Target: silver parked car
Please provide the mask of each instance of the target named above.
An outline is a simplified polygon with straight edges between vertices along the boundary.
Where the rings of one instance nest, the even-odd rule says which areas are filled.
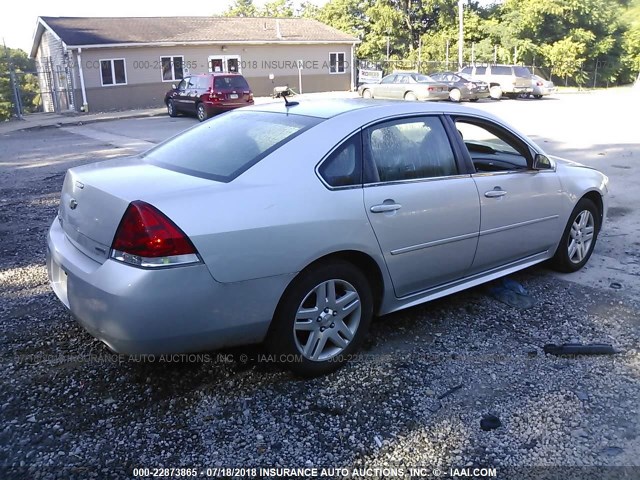
[[[537,75],[531,75],[532,87],[533,91],[527,95],[532,96],[537,99],[541,99],[542,97],[557,93],[557,88],[552,81],[545,79]]]
[[[358,89],[358,94],[364,98],[397,99],[401,99],[413,101],[420,100],[445,100],[449,98],[449,87],[444,83],[439,82],[428,76],[416,73],[394,73],[383,77],[379,83],[367,84],[360,85]]]
[[[373,315],[382,315],[438,298],[549,260],[562,272],[578,271],[591,255],[606,212],[608,178],[594,169],[548,156],[539,146],[491,114],[457,105],[375,101],[355,99],[253,106],[222,114],[135,157],[71,168],[65,176],[58,215],[49,230],[47,263],[52,289],[86,330],[117,352],[151,354],[189,352],[265,341],[268,348],[300,374],[313,375],[335,370],[361,344]]]

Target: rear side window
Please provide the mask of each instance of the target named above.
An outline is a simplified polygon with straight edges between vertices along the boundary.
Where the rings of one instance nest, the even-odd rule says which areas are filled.
[[[491,73],[495,75],[512,75],[512,72],[511,67],[507,66],[492,66],[491,69]]]
[[[530,78],[531,74],[530,70],[527,67],[518,66],[514,67],[515,76]]]
[[[464,68],[460,71],[467,74],[471,74],[472,72],[472,67],[468,67],[470,66]]]
[[[219,76],[214,78],[214,89],[238,89],[249,90],[249,86],[243,76]]]
[[[484,75],[486,72],[486,67],[482,66],[480,67],[476,67],[476,75]]]
[[[327,159],[319,167],[318,172],[323,179],[332,187],[362,185],[361,139],[360,134],[356,134],[346,141],[331,153]]]
[[[233,111],[215,117],[197,126],[192,128],[146,152],[142,158],[155,165],[191,175],[225,182],[229,182],[271,153],[301,133],[319,123],[322,119],[306,116],[254,111]]]

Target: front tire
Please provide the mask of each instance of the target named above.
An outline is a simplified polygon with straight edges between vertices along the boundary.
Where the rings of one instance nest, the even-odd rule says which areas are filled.
[[[601,219],[599,210],[592,200],[583,197],[577,204],[572,212],[556,252],[551,261],[551,266],[558,271],[568,273],[574,272],[581,269],[588,261],[594,249],[601,224]]]
[[[500,100],[502,96],[502,90],[500,86],[499,85],[495,85],[490,87],[490,97],[495,100]]]
[[[362,93],[362,97],[368,99],[372,98],[372,94],[370,90],[368,89],[364,89]]]
[[[306,377],[310,377],[326,374],[339,368],[359,347],[367,333],[373,313],[373,303],[370,285],[362,272],[351,264],[342,260],[314,267],[301,273],[284,294],[276,311],[266,342],[267,349],[292,371]]]
[[[538,94],[532,96],[536,99],[541,99],[542,97],[542,95]]]
[[[177,115],[177,113],[173,100],[169,100],[167,103],[167,111],[169,116],[172,117],[176,117]]]

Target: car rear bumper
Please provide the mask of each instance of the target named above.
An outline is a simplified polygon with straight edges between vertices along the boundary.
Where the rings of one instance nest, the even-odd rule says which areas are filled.
[[[216,113],[218,112],[231,110],[247,106],[250,106],[254,104],[254,102],[240,101],[241,102],[233,101],[223,101],[214,103],[204,102],[207,113],[210,114]]]
[[[67,307],[78,322],[92,335],[102,341],[115,352],[129,354],[185,353],[259,342],[263,340],[280,297],[293,275],[281,276],[227,284],[216,282],[204,264],[169,268],[149,269],[136,268],[110,259],[101,264],[87,257],[68,241],[56,217],[49,231],[47,242],[47,265],[50,283],[57,296]]]
[[[449,92],[447,91],[443,91],[445,92],[440,92],[427,94],[420,97],[419,96],[419,100],[427,101],[431,101],[446,100],[449,98]]]
[[[557,87],[534,87],[532,93],[535,95],[542,95],[544,96],[553,94],[557,93]]]

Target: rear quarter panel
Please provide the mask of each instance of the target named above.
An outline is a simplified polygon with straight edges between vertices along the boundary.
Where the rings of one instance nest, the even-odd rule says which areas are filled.
[[[352,125],[334,118],[326,121],[297,137],[228,184],[225,188],[195,191],[188,195],[154,199],[154,203],[188,234],[216,280],[220,282],[233,282],[298,272],[318,258],[333,252],[344,250],[355,250],[363,252],[374,258],[381,268],[385,265],[364,209],[362,188],[356,188],[332,191],[325,187],[315,173],[315,166],[333,146],[354,130]]]

